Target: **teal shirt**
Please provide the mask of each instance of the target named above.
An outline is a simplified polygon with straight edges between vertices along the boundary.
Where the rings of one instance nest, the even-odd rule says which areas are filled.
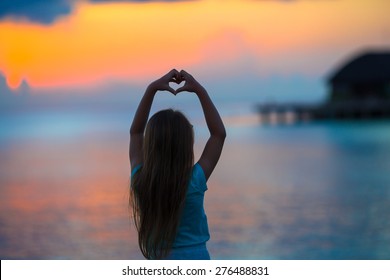
[[[207,188],[205,175],[201,166],[198,163],[193,166],[192,175],[188,187],[183,212],[179,225],[177,234],[172,248],[177,248],[202,244],[208,241],[210,237],[207,220],[207,217],[204,210],[204,195]],[[132,170],[131,175],[132,176],[142,167],[139,165]]]

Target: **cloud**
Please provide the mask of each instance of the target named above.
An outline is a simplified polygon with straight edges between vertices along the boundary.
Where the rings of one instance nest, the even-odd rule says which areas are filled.
[[[10,18],[16,20],[27,20],[33,22],[47,25],[51,24],[61,17],[66,16],[71,14],[75,3],[81,0],[0,0],[0,21],[6,18]],[[87,0],[92,3],[115,2],[135,2],[139,3],[156,2],[181,2],[187,0]]]
[[[0,20],[6,18],[10,18],[18,20],[26,20],[43,24],[50,24],[54,22],[58,17],[70,14],[72,12],[73,0],[0,0]]]
[[[30,90],[30,86],[26,80],[24,78],[22,81],[20,85],[15,89],[14,90],[9,87],[6,77],[3,72],[0,71],[0,95],[2,96],[6,96],[13,95],[15,92],[19,94],[28,95]]]
[[[5,98],[9,98],[12,94],[12,92],[8,86],[6,80],[5,76],[0,72],[0,100],[4,100]]]
[[[6,79],[6,77],[0,71],[0,111],[2,111],[7,108],[10,109],[9,106],[19,104],[23,104],[25,100],[27,100],[30,94],[30,87],[26,81],[24,80],[19,88],[15,90],[11,90],[8,85]]]
[[[178,2],[195,1],[193,0],[88,0],[91,2],[124,2],[146,2],[144,3],[149,2]]]
[[[47,25],[52,23],[62,16],[66,16],[71,14],[75,3],[82,0],[0,0],[0,21],[6,18],[10,18],[18,20],[27,20],[29,21]],[[199,1],[197,0],[87,0],[92,3],[103,3],[128,2],[137,3],[160,2],[176,2]],[[257,0],[255,1],[274,2],[296,2],[301,0]]]

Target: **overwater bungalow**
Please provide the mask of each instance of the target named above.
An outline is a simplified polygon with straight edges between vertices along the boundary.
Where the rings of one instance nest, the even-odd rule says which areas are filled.
[[[263,104],[258,107],[262,120],[268,121],[272,115],[279,121],[288,121],[288,114],[295,116],[295,120],[308,119],[365,119],[390,118],[390,51],[388,52],[371,52],[365,53],[354,58],[341,65],[338,69],[331,74],[327,80],[330,90],[327,101],[322,104],[313,106],[294,104]]]

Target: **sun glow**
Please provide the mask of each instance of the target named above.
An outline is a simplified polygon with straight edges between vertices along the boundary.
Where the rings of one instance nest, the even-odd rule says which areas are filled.
[[[87,85],[106,80],[125,80],[133,82],[142,82],[174,67],[181,68],[216,69],[215,65],[223,71],[229,69],[234,72],[235,65],[250,62],[253,70],[263,73],[279,73],[295,71],[309,73],[323,71],[314,63],[302,64],[302,56],[308,55],[327,61],[319,55],[325,53],[330,48],[342,49],[352,41],[358,45],[370,38],[379,23],[390,29],[385,9],[390,4],[384,0],[370,1],[300,1],[289,3],[281,1],[223,1],[204,0],[198,1],[133,3],[128,2],[100,3],[79,2],[70,16],[61,18],[52,25],[40,25],[27,22],[14,22],[10,20],[0,22],[0,69],[5,75],[10,88],[17,88],[24,78],[32,87],[57,87],[77,85]]]

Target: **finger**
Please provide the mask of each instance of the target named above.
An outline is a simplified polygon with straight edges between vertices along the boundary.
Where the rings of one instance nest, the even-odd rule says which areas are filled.
[[[174,69],[172,69],[170,73],[171,73],[172,77],[177,78],[180,74],[178,70]]]
[[[171,78],[170,78],[169,82],[173,82],[178,83],[178,81],[176,77],[175,76]]]
[[[166,80],[167,81],[175,81],[172,79],[174,79],[178,72],[176,69],[173,69],[167,73],[164,77]]]
[[[178,84],[181,83],[182,79],[181,80],[181,75],[179,71],[176,71],[175,74],[175,79]]]
[[[180,72],[181,76],[185,79],[192,78],[192,77],[189,73],[184,70],[181,70]]]
[[[169,73],[174,75],[180,72],[177,71],[179,70],[176,70],[175,68],[170,71],[169,72]]]
[[[184,79],[187,75],[188,77],[188,73],[184,70],[181,70],[180,73],[180,74]]]
[[[163,90],[168,91],[175,95],[176,94],[175,90],[168,85],[167,85],[162,88],[160,89]]]
[[[178,76],[173,77],[170,81],[171,82],[175,82],[176,84],[180,84],[182,81],[180,77]]]
[[[181,76],[180,72],[175,69],[171,70],[173,71],[174,76],[171,81],[176,83],[179,84],[183,81],[182,74]]]

